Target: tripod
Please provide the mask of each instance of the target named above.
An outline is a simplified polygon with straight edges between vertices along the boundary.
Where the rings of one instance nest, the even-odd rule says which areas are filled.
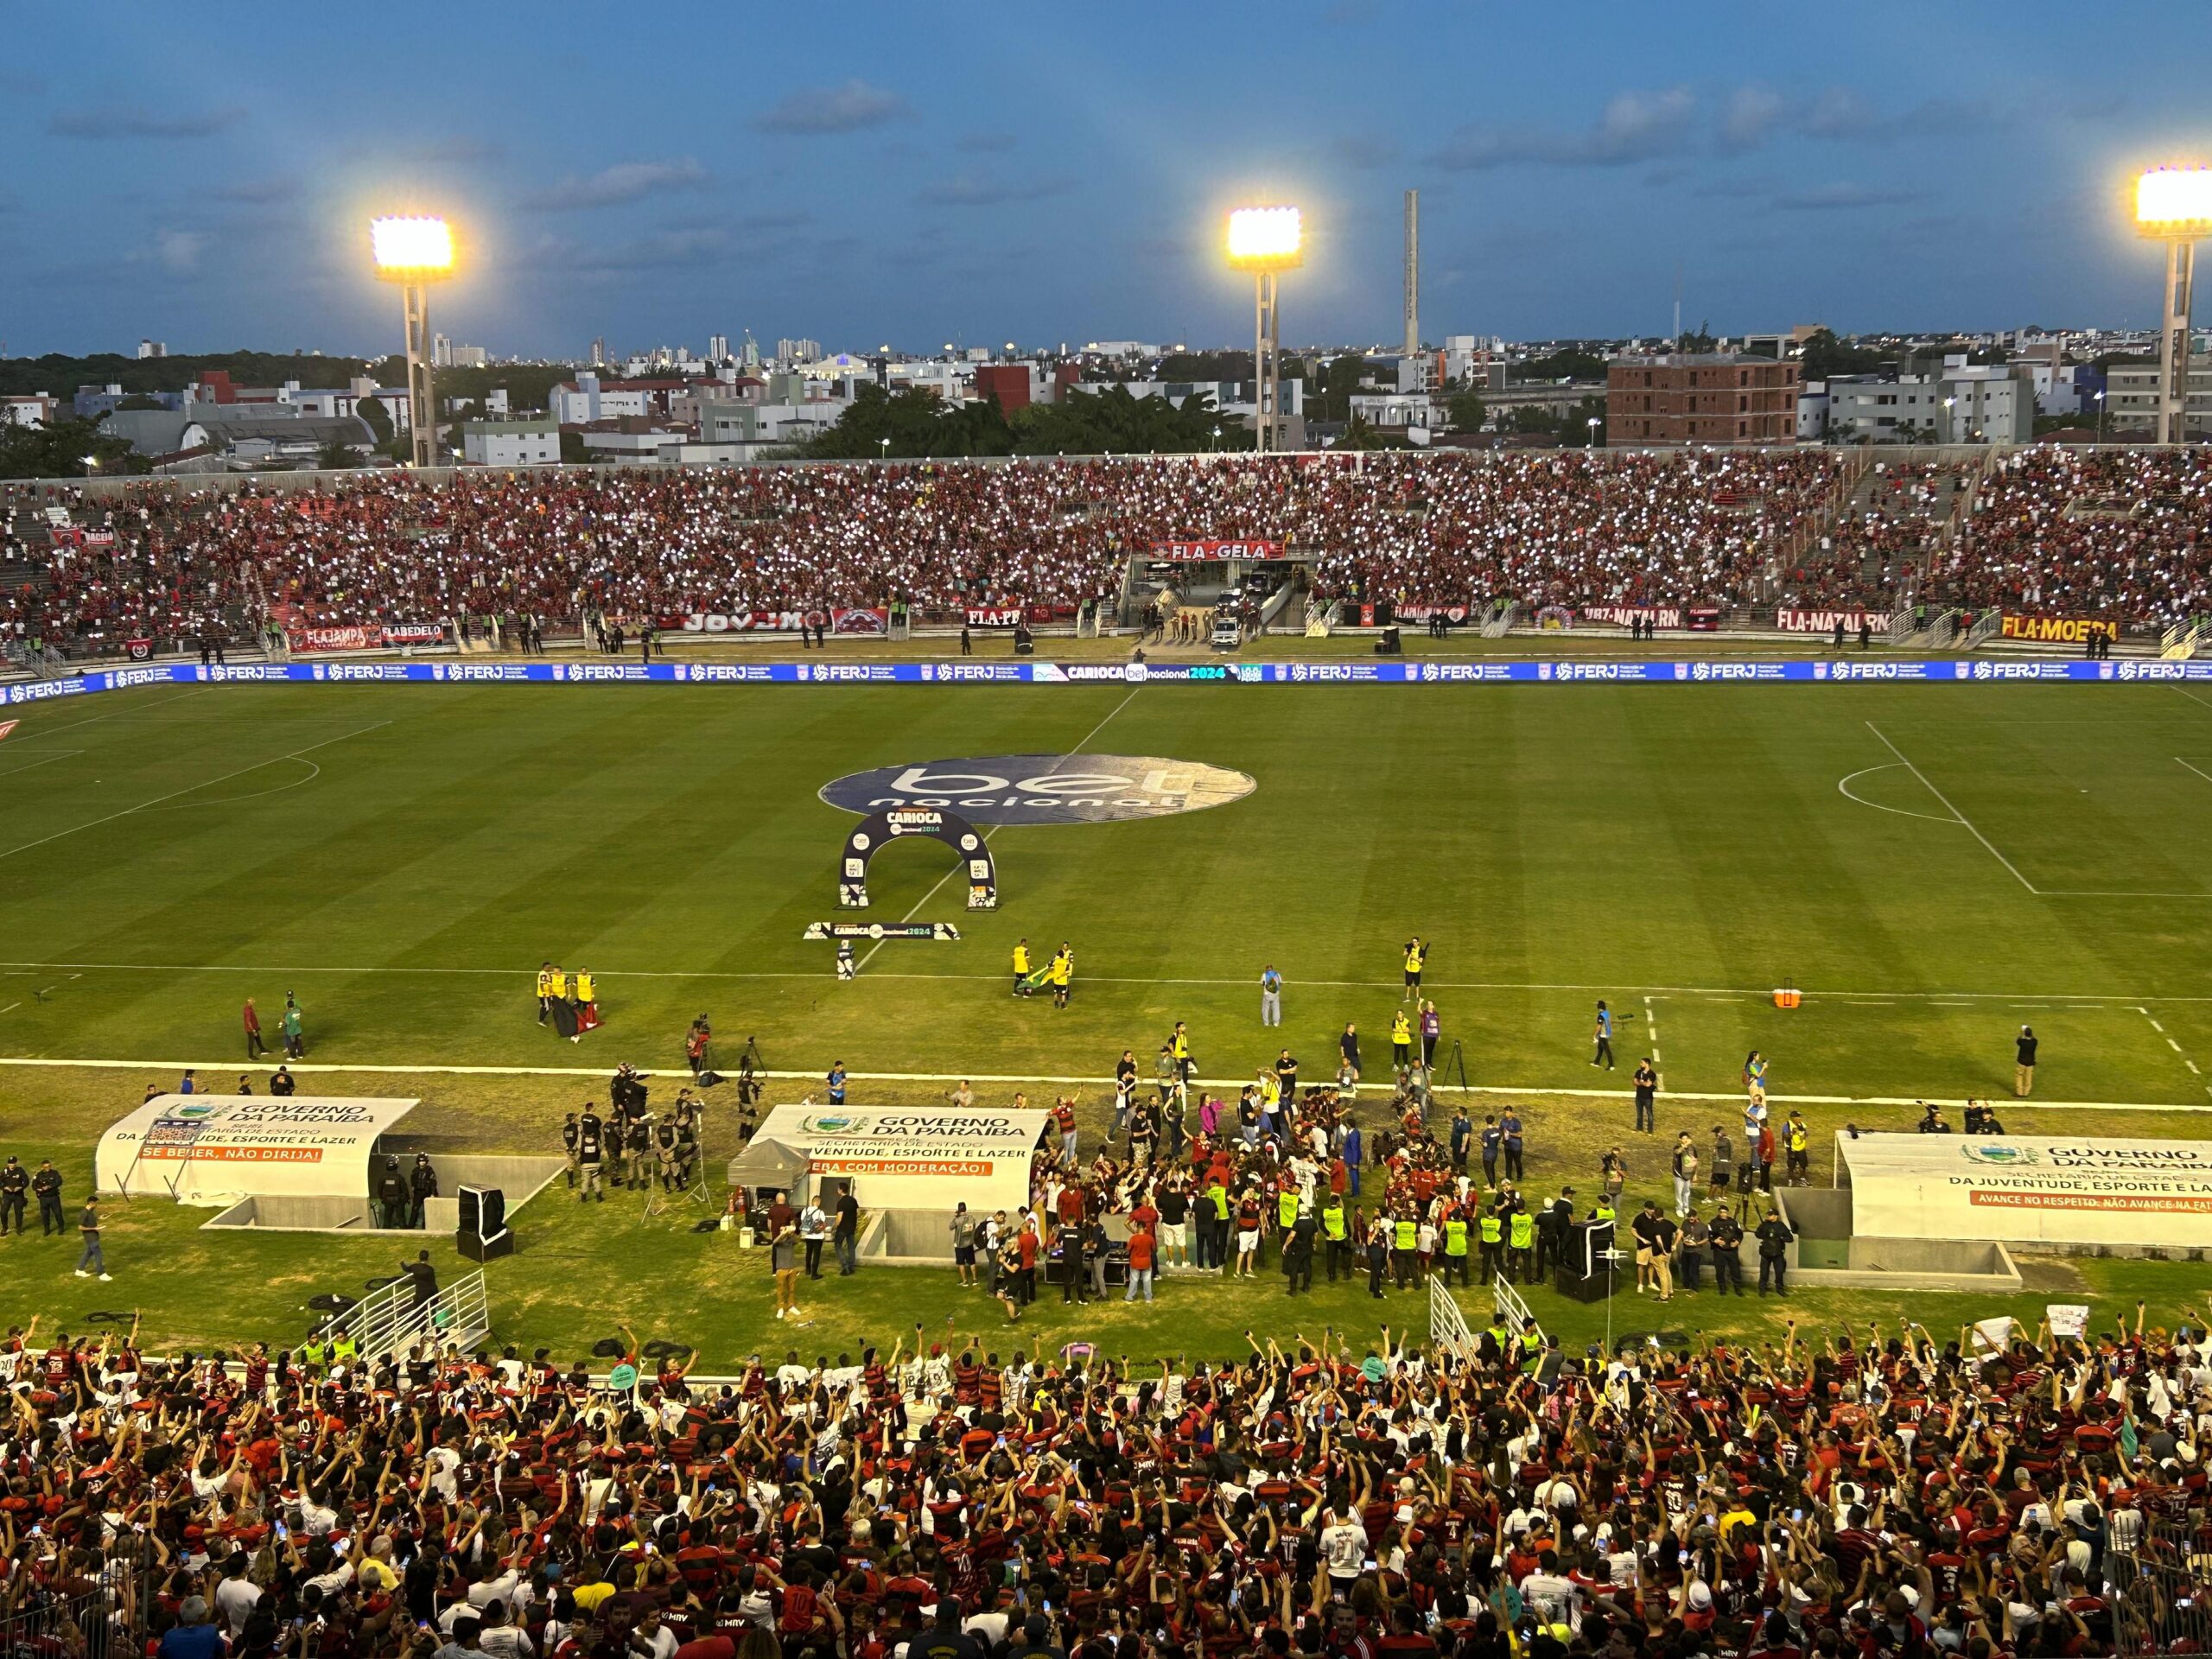
[[[1432,1078],[1446,1080],[1456,1075],[1458,1085],[1464,1093],[1471,1092],[1465,1066],[1462,1046],[1459,1039],[1454,1039],[1449,1054],[1445,1061],[1433,1069]]]

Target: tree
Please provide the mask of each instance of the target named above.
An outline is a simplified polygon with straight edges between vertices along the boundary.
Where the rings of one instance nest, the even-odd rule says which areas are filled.
[[[323,444],[319,450],[315,463],[317,468],[324,470],[346,470],[359,467],[362,459],[353,447],[334,439]]]
[[[1809,334],[1799,347],[1798,355],[1804,382],[1823,381],[1838,375],[1875,372],[1881,367],[1882,357],[1878,351],[1846,345],[1830,329],[1820,328]]]
[[[1373,426],[1362,416],[1354,416],[1347,423],[1335,448],[1358,451],[1369,451],[1404,448],[1408,446],[1404,441],[1384,433]]]
[[[563,429],[559,435],[560,457],[563,464],[574,465],[588,464],[591,458],[580,431]]]
[[[1453,430],[1464,433],[1479,432],[1487,416],[1487,408],[1480,396],[1472,392],[1460,392],[1450,396],[1446,401],[1450,423]]]
[[[873,460],[1004,455],[1014,452],[1014,435],[995,397],[981,404],[948,406],[931,391],[910,386],[891,392],[874,384],[863,384],[836,423],[808,442],[804,452],[813,459]]]
[[[143,411],[160,410],[165,406],[156,397],[141,393],[134,393],[122,398],[115,407],[119,411]]]
[[[1701,321],[1698,328],[1683,333],[1675,342],[1676,350],[1686,353],[1712,353],[1715,348],[1717,338],[1709,329],[1709,320]]]
[[[1607,378],[1608,365],[1603,356],[1575,347],[1567,347],[1522,364],[1518,378],[1524,383],[1566,380],[1602,380]]]
[[[0,426],[0,478],[80,478],[89,474],[144,474],[150,470],[150,460],[135,454],[125,439],[100,430],[100,423],[72,417],[58,420],[42,427]],[[93,458],[91,469],[86,464],[86,456]]]

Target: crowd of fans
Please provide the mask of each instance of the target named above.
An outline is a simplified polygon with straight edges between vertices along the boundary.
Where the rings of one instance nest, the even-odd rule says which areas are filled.
[[[1275,541],[1313,554],[1324,595],[1456,602],[1511,594],[1529,605],[1748,601],[1774,552],[1833,490],[1839,463],[1824,454],[1724,451],[1672,456],[1590,452],[1467,455],[1139,458],[1003,465],[935,464],[473,474],[434,481],[403,473],[362,474],[301,490],[162,482],[74,504],[78,520],[116,531],[112,545],[53,548],[50,588],[13,595],[15,626],[53,639],[176,632],[217,607],[256,616],[287,606],[326,626],[527,614],[571,626],[587,613],[641,619],[905,602],[925,612],[1007,601],[1066,607],[1119,592],[1128,557],[1160,542],[1214,538]]]
[[[2203,1435],[2212,1425],[2212,1343],[2201,1323],[2149,1329],[2139,1307],[2133,1325],[2075,1339],[1996,1324],[1941,1338],[1916,1322],[1789,1333],[1781,1344],[1689,1338],[1574,1354],[1498,1320],[1462,1344],[1301,1338],[1172,1368],[966,1343],[741,1359],[710,1383],[680,1345],[602,1343],[610,1376],[514,1351],[353,1355],[341,1344],[149,1358],[129,1337],[10,1332],[0,1622],[22,1650],[71,1659],[137,1650],[165,1659],[1554,1659],[1554,1656],[2152,1655],[2203,1651]]]
[[[729,615],[901,602],[925,614],[1016,602],[1068,608],[1119,592],[1127,560],[1163,541],[1269,540],[1311,555],[1319,597],[1459,606],[1510,595],[1526,606],[1738,605],[1778,595],[1789,602],[1888,604],[1924,576],[1926,598],[2160,623],[2206,607],[2212,543],[2212,463],[2202,451],[2038,444],[2004,456],[1967,493],[1972,466],[1883,462],[1866,479],[1829,450],[1158,457],[1053,461],[461,474],[449,479],[368,473],[296,490],[166,480],[67,502],[79,527],[114,531],[111,543],[27,547],[12,510],[2,556],[44,562],[50,581],[0,582],[0,631],[16,640],[195,635],[222,618],[251,627],[273,612],[327,626],[527,617],[570,629],[591,615],[650,622],[701,612]]]
[[[1956,604],[2166,625],[2212,611],[2212,454],[2205,450],[2042,445],[2002,457],[1977,486],[1959,547],[1939,569],[1932,595]]]

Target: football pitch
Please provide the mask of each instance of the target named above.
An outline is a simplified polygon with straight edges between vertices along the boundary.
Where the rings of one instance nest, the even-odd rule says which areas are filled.
[[[1746,1051],[1764,1050],[1777,1102],[1803,1101],[1816,1128],[1910,1126],[1914,1099],[2009,1096],[2017,1027],[2041,1036],[2037,1124],[2090,1133],[2201,1134],[2212,1103],[2212,703],[2177,685],[436,686],[320,685],[151,689],[31,709],[0,750],[0,1149],[56,1147],[80,1194],[99,1129],[188,1063],[226,1093],[244,1061],[238,1007],[252,995],[270,1027],[289,991],[304,1007],[309,1064],[353,1067],[306,1090],[423,1094],[415,1125],[499,1151],[548,1150],[561,1112],[597,1097],[615,1061],[679,1071],[688,1022],[708,1013],[728,1060],[756,1036],[775,1100],[797,1100],[836,1060],[855,1073],[853,1103],[918,1097],[971,1077],[982,1099],[1082,1078],[1093,1109],[1123,1047],[1145,1067],[1176,1020],[1187,1021],[1202,1077],[1244,1078],[1289,1046],[1310,1081],[1332,1071],[1338,1033],[1357,1022],[1370,1079],[1385,1074],[1405,939],[1431,941],[1426,985],[1476,1116],[1509,1099],[1525,1108],[1535,1185],[1593,1176],[1597,1150],[1627,1131],[1626,1071],[1648,1053],[1662,1073],[1663,1129],[1729,1122]],[[838,919],[838,853],[858,818],[819,792],[849,773],[1036,756],[1064,776],[1125,756],[1243,774],[1250,792],[1206,809],[1113,822],[988,824],[1001,906],[972,912],[954,859],[937,843],[892,843],[868,870],[869,920],[951,921],[960,940],[861,942],[860,977],[842,983],[806,925]],[[532,976],[545,958],[594,972],[607,1025],[572,1046],[537,1024]],[[1008,995],[1012,950],[1074,947],[1071,1006]],[[1592,1071],[1588,1034],[1596,998],[1618,1011],[1619,1071]],[[1286,978],[1282,1031],[1261,1027],[1257,980],[1270,963]],[[1638,1184],[1662,1184],[1665,1139],[1641,1143]],[[1777,1010],[1768,993],[1785,979],[1804,988],[1802,1007]],[[0,1317],[42,1306],[23,1283]]]

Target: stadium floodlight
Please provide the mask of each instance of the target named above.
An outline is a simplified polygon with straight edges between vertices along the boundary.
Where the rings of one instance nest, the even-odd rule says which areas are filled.
[[[2136,182],[2135,219],[2139,234],[2165,243],[2167,269],[2160,340],[2159,373],[2154,442],[2177,444],[2185,442],[2195,243],[2212,234],[2212,168],[2198,165],[2155,168],[2140,174]]]
[[[455,263],[451,226],[442,217],[385,216],[371,220],[372,251],[378,277],[401,287],[405,331],[412,465],[420,467],[435,464],[435,417],[431,384],[431,357],[427,297],[429,283],[451,276]]]
[[[1303,227],[1301,210],[1290,205],[1236,208],[1228,217],[1226,243],[1230,268],[1254,272],[1255,288],[1255,423],[1259,453],[1282,448],[1280,368],[1279,283],[1281,273],[1302,264]]]

